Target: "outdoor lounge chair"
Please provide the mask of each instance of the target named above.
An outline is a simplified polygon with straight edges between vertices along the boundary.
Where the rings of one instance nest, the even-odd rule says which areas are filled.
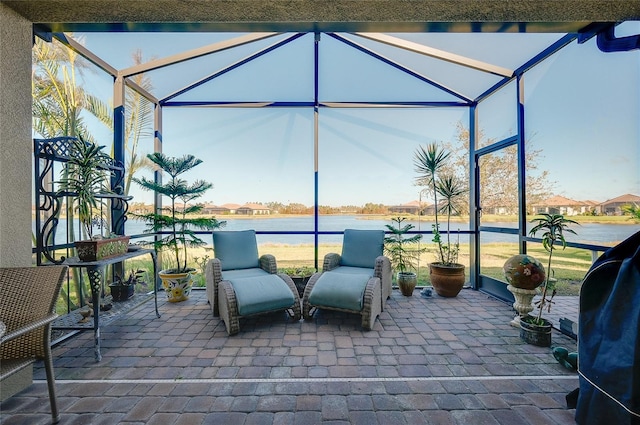
[[[0,332],[0,384],[3,400],[24,388],[24,379],[32,380],[32,364],[36,359],[44,361],[53,423],[57,423],[59,419],[55,391],[55,378],[51,350],[51,330],[52,322],[57,316],[55,308],[62,283],[67,273],[67,266],[41,266],[33,267],[0,268],[0,320],[3,328]]]
[[[207,286],[207,294],[214,316],[220,316],[224,322],[229,336],[239,332],[239,318],[284,310],[297,322],[301,317],[300,298],[295,285],[291,278],[285,274],[278,274],[276,260],[273,255],[266,254],[259,257],[255,231],[213,231],[213,242],[215,258],[209,261],[206,268]]]
[[[328,309],[359,314],[362,316],[362,327],[367,330],[372,329],[376,319],[386,306],[386,302],[391,294],[391,267],[389,259],[383,255],[384,231],[348,229],[344,231],[342,254],[332,253],[325,254],[322,271],[313,275],[307,284],[303,297],[303,316],[305,320],[310,320],[317,309]]]

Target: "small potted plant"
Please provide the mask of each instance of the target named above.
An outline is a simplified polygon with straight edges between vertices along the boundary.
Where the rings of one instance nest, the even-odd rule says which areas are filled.
[[[168,251],[173,261],[170,267],[158,272],[169,302],[178,302],[188,299],[193,283],[192,274],[196,269],[188,264],[188,248],[202,246],[207,244],[193,231],[198,230],[212,231],[225,225],[225,221],[219,221],[212,217],[205,217],[201,215],[203,205],[190,203],[202,196],[207,190],[211,188],[212,184],[203,180],[197,180],[190,184],[180,177],[186,172],[201,164],[202,160],[196,158],[192,155],[185,155],[181,157],[169,157],[159,152],[146,155],[148,159],[162,171],[168,174],[169,178],[165,183],[161,184],[143,177],[131,179],[145,190],[151,191],[169,198],[169,205],[163,208],[161,212],[154,212],[135,216],[148,223],[145,233],[160,235],[155,241],[154,246],[157,251]]]
[[[59,182],[60,186],[59,194],[70,197],[73,208],[81,225],[81,240],[74,242],[80,261],[94,261],[119,255],[127,252],[129,237],[109,233],[105,235],[103,231],[107,224],[103,210],[109,207],[103,201],[113,195],[108,182],[112,173],[110,167],[113,161],[110,156],[103,152],[104,147],[91,142],[87,142],[81,138],[72,139],[69,146],[69,156],[63,171],[63,176]],[[100,229],[100,234],[93,234],[96,228]]]
[[[140,269],[136,270],[131,270],[126,279],[116,273],[116,280],[112,283],[109,286],[113,301],[126,301],[134,295],[136,285],[146,286],[146,282],[144,280],[145,271]]]
[[[555,284],[556,280],[551,278],[552,272],[551,266],[553,253],[556,248],[556,242],[560,248],[564,250],[566,246],[566,241],[564,236],[564,232],[575,234],[577,233],[568,227],[569,224],[579,224],[576,222],[566,218],[560,214],[550,214],[544,213],[539,217],[534,218],[531,222],[536,224],[529,232],[529,236],[535,236],[538,232],[542,231],[542,244],[544,248],[548,253],[547,271],[544,283],[542,286],[541,298],[535,303],[539,313],[535,316],[525,316],[520,319],[520,335],[523,340],[534,345],[549,347],[551,344],[551,322],[543,318],[542,314],[545,309],[550,312],[556,292]]]
[[[293,281],[297,289],[301,298],[303,296],[306,285],[310,277],[316,272],[316,268],[305,266],[300,266],[296,267],[283,268],[280,272],[288,275]]]
[[[467,189],[459,178],[446,170],[447,162],[451,153],[439,148],[434,142],[425,148],[420,146],[415,153],[414,161],[415,169],[418,174],[417,183],[428,187],[433,194],[434,199],[435,221],[433,225],[433,240],[437,245],[437,260],[429,265],[431,283],[438,295],[448,297],[455,297],[465,284],[465,265],[458,263],[459,242],[452,243],[450,229],[451,217],[454,213],[458,213],[456,205],[461,196],[467,193]],[[445,212],[447,219],[446,242],[440,232],[439,212]]]
[[[421,239],[423,235],[417,234],[410,236],[405,235],[415,227],[409,223],[402,225],[406,218],[402,217],[396,217],[391,220],[395,223],[385,225],[391,235],[385,236],[384,243],[384,251],[388,255],[393,269],[397,271],[396,280],[401,292],[405,296],[412,296],[414,290],[417,284],[417,273],[411,270],[416,270],[416,263],[421,253],[425,251],[424,247],[419,249],[416,245]]]

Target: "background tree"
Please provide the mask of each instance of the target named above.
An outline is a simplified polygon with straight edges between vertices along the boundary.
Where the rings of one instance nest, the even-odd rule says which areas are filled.
[[[626,214],[630,215],[630,219],[635,221],[640,222],[640,205],[639,205],[635,203],[634,204],[630,204],[622,206],[621,208],[625,216]]]
[[[517,147],[513,145],[480,161],[481,197],[481,205],[486,213],[496,212],[499,208],[510,214],[516,214],[518,210],[518,174]],[[533,147],[533,136],[526,139],[525,144],[525,150],[527,205],[538,204],[552,195],[555,182],[549,181],[549,170],[540,171],[539,167],[542,151]],[[444,148],[452,153],[450,159],[447,172],[455,174],[469,188],[469,160],[468,156],[469,148],[469,130],[459,121],[456,126],[456,142],[443,142]],[[479,134],[480,146],[486,146],[496,143],[496,139],[485,137],[484,131],[480,130]],[[463,210],[468,210],[468,200],[464,200],[467,204]]]
[[[99,110],[103,113],[108,110],[96,97],[85,91],[79,83],[83,71],[87,69],[87,63],[83,60],[73,51],[55,41],[48,43],[36,37],[32,53],[32,90],[33,102],[32,111],[34,132],[45,138],[49,138],[66,136],[71,137],[80,137],[89,142],[95,142],[84,121],[83,114],[89,104],[93,104],[95,113]],[[66,201],[66,217],[69,223],[73,223],[75,215],[72,202]],[[67,228],[67,238],[71,241],[76,240],[74,226],[70,224]],[[75,299],[79,301],[82,293],[78,283],[75,287]],[[78,269],[73,269],[74,281],[80,282]],[[66,179],[67,175],[63,175],[61,179]],[[63,292],[60,297],[67,297]],[[102,120],[105,116],[97,117]]]
[[[132,180],[138,171],[144,168],[150,168],[151,166],[144,152],[140,152],[140,141],[153,138],[153,104],[138,92],[125,86],[125,122],[124,135],[126,156],[125,161],[125,171],[124,194],[129,195]],[[106,103],[89,101],[86,108],[92,113],[111,130],[113,129],[113,107],[109,106],[106,110]],[[147,91],[152,91],[153,85],[150,78],[144,72],[128,78]],[[145,62],[142,51],[138,49],[131,54],[133,65],[139,65]]]

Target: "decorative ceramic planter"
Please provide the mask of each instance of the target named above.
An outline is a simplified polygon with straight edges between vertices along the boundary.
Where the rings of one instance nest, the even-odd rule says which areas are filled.
[[[437,294],[444,297],[456,297],[463,287],[465,282],[465,266],[461,264],[444,265],[437,263],[429,263],[430,276],[430,280],[433,287]]]
[[[503,273],[508,283],[513,287],[528,290],[533,290],[545,282],[545,270],[543,266],[538,260],[531,256],[526,254],[519,254],[511,257],[503,264]]]
[[[527,316],[534,308],[532,304],[533,299],[537,293],[537,290],[533,289],[524,289],[508,285],[507,288],[514,296],[514,300],[513,307],[518,313],[510,323],[513,327],[520,327],[520,323],[521,319]]]
[[[396,279],[402,295],[407,296],[412,296],[415,288],[417,284],[417,277],[416,273],[412,272],[398,272]]]
[[[529,316],[520,320],[520,336],[522,340],[530,344],[543,347],[551,347],[551,337],[552,323],[545,319],[541,319],[545,322],[541,326],[527,322],[527,318],[533,318]]]
[[[121,255],[127,252],[129,243],[130,236],[119,236],[119,237],[94,240],[77,241],[74,243],[79,259],[86,262],[97,261]]]
[[[181,273],[168,273],[165,271],[158,272],[158,274],[162,281],[162,286],[169,302],[180,302],[188,299],[192,288],[193,282],[191,272]]]

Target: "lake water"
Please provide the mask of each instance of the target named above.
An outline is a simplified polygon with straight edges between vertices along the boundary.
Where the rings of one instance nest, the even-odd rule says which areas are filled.
[[[567,233],[564,235],[569,242],[611,246],[627,238],[640,230],[640,225],[629,220],[629,224],[608,224],[586,223],[579,226],[570,226],[578,235]],[[264,232],[314,232],[314,220],[312,216],[300,216],[298,217],[268,218],[244,218],[238,219],[219,217],[227,222],[223,230],[244,230],[253,229]],[[319,221],[319,232],[341,232],[346,228],[359,229],[386,229],[385,225],[393,223],[389,220],[370,219],[359,216],[320,216]],[[274,234],[270,235],[258,235],[258,243],[277,243],[294,245],[299,244],[313,244],[315,236],[303,234],[287,235]],[[481,242],[517,242],[516,236],[496,233],[484,232],[481,235]],[[130,219],[126,224],[126,234],[135,235],[143,233],[145,226],[142,222]],[[413,220],[408,220],[404,223],[410,223],[414,225],[416,231],[431,231],[432,222]],[[339,243],[343,240],[341,234],[319,235],[319,243]],[[64,230],[67,222],[61,218],[56,238],[58,243],[64,241]],[[514,228],[517,224],[513,222],[503,223],[486,223],[486,226]],[[467,223],[452,223],[451,229],[464,231],[469,229]],[[459,242],[467,242],[467,237],[461,234]],[[431,235],[425,235],[425,240],[431,241]]]

